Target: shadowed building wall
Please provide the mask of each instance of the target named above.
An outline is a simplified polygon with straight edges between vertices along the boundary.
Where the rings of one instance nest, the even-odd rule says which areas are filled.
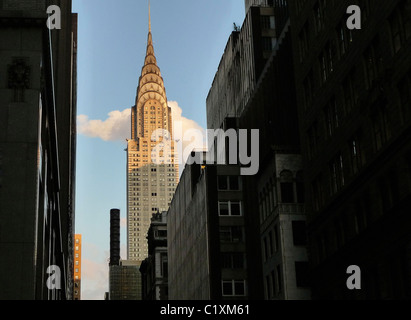
[[[76,136],[76,78],[77,16],[71,12],[71,1],[57,1],[33,0],[22,1],[0,0],[0,7],[0,250],[2,254],[0,261],[0,299],[73,299],[73,287],[74,223]],[[58,5],[61,9],[61,29],[51,31],[46,27],[47,5]],[[56,279],[60,285],[50,289],[46,286],[49,275],[46,271],[49,266],[58,266],[62,279]]]

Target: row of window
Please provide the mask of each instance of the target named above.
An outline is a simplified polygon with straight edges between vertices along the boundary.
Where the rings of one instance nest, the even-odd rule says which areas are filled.
[[[369,186],[374,190],[369,189],[351,203],[347,204],[347,207],[341,209],[342,213],[331,221],[331,225],[325,226],[328,232],[324,231],[316,237],[315,248],[316,252],[314,260],[318,264],[329,255],[342,247],[351,239],[366,230],[371,223],[382,215],[390,213],[398,202],[400,198],[400,178],[396,169],[392,168],[376,180],[374,184]],[[371,194],[376,194],[376,200],[371,201]],[[411,156],[408,162],[411,163]]]
[[[344,21],[337,26],[335,36],[327,42],[318,57],[318,64],[317,64],[319,84],[325,84],[334,70],[337,59],[341,59],[347,52],[349,47],[353,40],[352,31],[347,28]],[[410,0],[403,0],[394,12],[389,19],[389,27],[390,41],[393,54],[397,53],[411,37],[411,18],[406,15],[406,6],[410,6]],[[378,54],[380,45],[383,45],[378,36],[364,52],[362,61],[364,72],[364,80],[366,89],[371,87],[381,71],[383,63],[382,57]],[[307,109],[311,106],[315,87],[314,88],[315,81],[312,69],[307,75],[303,82],[303,100],[304,108]],[[310,36],[308,21],[302,29],[299,35],[299,43],[300,61],[303,62],[306,58],[309,52]],[[352,84],[348,83],[344,86],[345,98],[345,105],[349,109],[353,101],[349,101],[352,88]]]
[[[341,124],[341,112],[337,107],[336,98],[332,98],[325,108],[324,117],[314,121],[307,131],[307,150],[308,158],[312,161],[319,153],[319,144],[323,137],[332,137]],[[371,108],[372,112],[369,116],[373,142],[374,151],[378,152],[390,138],[392,134],[391,130],[392,122],[398,119],[392,119],[395,115],[388,110],[388,104],[385,98],[380,100]],[[397,102],[399,106],[399,117],[398,121],[403,124],[411,119],[411,69],[397,84]],[[350,72],[348,80],[343,84],[345,104],[344,102],[345,112],[349,112],[358,99],[358,95],[355,91],[352,82],[353,72]],[[360,156],[358,141],[353,138],[349,143],[352,155]],[[354,170],[356,171],[357,164],[354,164]],[[325,136],[321,133],[325,131]]]
[[[328,175],[330,196],[335,194],[345,186],[347,178],[356,175],[365,164],[368,156],[365,151],[362,132],[358,131],[347,143],[346,148],[336,154],[329,163],[328,172],[324,172],[315,178],[311,184],[312,190],[314,210],[319,210],[325,201],[324,194],[323,174]],[[380,105],[375,107],[371,116],[371,132],[374,152],[378,152],[392,136],[391,129],[391,123],[388,110],[385,105]],[[410,91],[407,95],[408,104],[403,107],[411,111],[411,81],[407,80]]]

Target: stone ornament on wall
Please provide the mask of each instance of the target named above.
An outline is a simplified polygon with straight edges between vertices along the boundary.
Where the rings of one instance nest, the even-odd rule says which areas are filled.
[[[14,97],[13,102],[24,102],[24,91],[30,88],[30,68],[27,63],[27,59],[23,58],[14,58],[12,64],[8,66],[8,88],[14,90]]]

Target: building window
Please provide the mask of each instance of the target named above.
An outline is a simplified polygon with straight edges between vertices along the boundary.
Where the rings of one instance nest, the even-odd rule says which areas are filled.
[[[272,230],[270,230],[268,236],[269,253],[271,257],[274,253],[273,240],[273,234]]]
[[[385,106],[376,107],[375,112],[371,117],[373,126],[374,142],[375,151],[379,151],[382,147],[389,139],[391,136],[390,126],[389,119]]]
[[[245,265],[244,253],[238,252],[234,252],[236,253],[221,253],[221,266],[222,268],[231,269],[242,269],[246,266]]]
[[[262,46],[264,51],[271,51],[275,48],[276,42],[276,38],[272,37],[262,37]]]
[[[353,40],[352,34],[351,30],[347,28],[345,22],[339,25],[337,29],[338,40],[339,44],[338,46],[340,59],[347,53],[349,47]]]
[[[296,5],[297,13],[300,13],[304,6],[306,2],[306,0],[297,0],[295,1]]]
[[[294,196],[293,183],[291,182],[282,182],[280,183],[281,195],[281,202],[284,203],[294,203]]]
[[[325,16],[326,4],[326,0],[319,0],[315,6],[314,7],[314,18],[316,30],[317,35],[324,27],[325,25]]]
[[[335,194],[337,192],[344,186],[345,182],[344,175],[343,158],[341,154],[339,154],[332,160],[329,166],[330,174],[330,186],[331,194]]]
[[[328,75],[328,68],[326,58],[324,54],[321,54],[319,61],[320,65],[320,78],[322,83],[324,83],[327,81]]]
[[[388,212],[394,205],[398,203],[399,195],[398,177],[396,171],[391,170],[387,176],[380,178],[378,183],[381,197],[382,207],[384,213]]]
[[[220,240],[221,242],[232,243],[242,242],[244,241],[243,228],[240,226],[220,226],[219,230],[220,236]]]
[[[268,247],[269,246],[267,237],[265,237],[264,236],[262,245],[263,251],[263,261],[266,262],[269,256],[268,251],[269,250]]]
[[[298,171],[296,175],[296,184],[297,198],[297,202],[299,203],[303,203],[305,202],[304,191],[303,173],[302,171]]]
[[[288,170],[283,170],[280,174],[280,182],[281,202],[284,203],[294,203],[294,185],[292,172]]]
[[[241,206],[241,202],[233,201],[228,201],[226,202],[219,202],[219,215],[222,216],[241,216],[242,214]]]
[[[277,265],[276,269],[277,273],[277,292],[279,295],[282,291],[282,278],[281,265]]]
[[[367,89],[371,88],[373,84],[374,80],[376,80],[378,76],[382,60],[378,55],[378,50],[379,40],[377,37],[372,43],[366,50],[363,55],[364,70],[365,74],[366,88]]]
[[[335,47],[334,42],[328,42],[324,50],[321,54],[319,58],[320,68],[321,72],[320,77],[322,81],[322,83],[325,83],[328,79],[330,75],[334,70],[335,58]]]
[[[267,299],[271,299],[273,296],[273,289],[271,285],[272,282],[270,278],[272,277],[269,274],[268,276],[267,274],[265,283],[266,289],[266,297]]]
[[[400,110],[401,108],[403,122],[410,120],[411,116],[411,81],[410,77],[406,76],[400,80],[398,84],[398,90],[400,98]]]
[[[295,265],[296,283],[297,287],[308,287],[309,285],[309,266],[308,262],[304,261],[304,262],[297,261],[296,260]]]
[[[339,126],[339,118],[337,104],[335,98],[333,98],[327,105],[324,110],[325,116],[326,121],[327,135],[331,137]]]
[[[326,257],[327,251],[326,242],[327,244],[327,238],[325,234],[323,234],[317,237],[317,248],[318,258],[318,262],[321,262]]]
[[[344,221],[341,219],[339,219],[335,221],[335,227],[336,233],[335,231],[336,237],[336,242],[337,248],[341,248],[345,243],[346,235]]]
[[[306,229],[306,222],[304,221],[292,221],[293,242],[293,244],[296,246],[302,246],[307,244]]]
[[[275,270],[272,270],[270,274],[271,282],[271,284],[272,296],[276,295],[275,294],[276,283],[275,274]]]
[[[311,184],[312,194],[312,203],[314,211],[319,211],[322,206],[323,206],[324,202],[324,196],[323,189],[322,176],[317,176],[319,177],[315,178]]]
[[[318,151],[318,145],[320,137],[319,135],[318,124],[317,122],[314,122],[307,132],[308,148],[308,156],[311,161],[316,155]]]
[[[231,190],[235,191],[240,190],[240,185],[239,181],[240,177],[238,176],[218,176],[218,189],[221,190]]]
[[[167,230],[156,230],[155,232],[155,236],[159,238],[166,238],[167,236]]]
[[[308,110],[312,103],[313,94],[314,86],[313,73],[314,72],[310,71],[305,79],[304,78],[303,87],[304,109],[307,110]]]
[[[357,103],[358,99],[357,91],[356,88],[354,80],[355,78],[355,70],[354,70],[349,73],[349,74],[344,81],[343,80],[342,86],[344,101],[344,109],[345,115],[348,115]]]
[[[276,252],[278,252],[279,248],[279,238],[278,227],[276,224],[274,227],[274,237],[273,242],[274,240],[273,244],[274,250]]]
[[[362,146],[360,141],[360,137],[361,136],[357,135],[351,139],[349,143],[351,159],[351,162],[352,174],[355,175],[363,165],[365,159],[363,158],[365,157],[363,153]]]
[[[403,46],[408,39],[411,38],[411,17],[409,13],[411,9],[410,8],[411,4],[409,0],[403,0],[397,7],[394,12],[389,19],[389,24],[390,28],[392,49],[394,54],[398,52]]]
[[[273,16],[261,16],[261,28],[264,29],[275,29],[275,17]]]
[[[299,35],[299,46],[300,62],[304,62],[307,57],[309,50],[309,30],[308,21],[303,27]]]
[[[222,295],[225,296],[245,296],[246,289],[245,288],[245,280],[222,280]]]
[[[165,278],[169,277],[168,276],[168,258],[166,253],[162,253],[160,257],[161,261],[161,275]]]

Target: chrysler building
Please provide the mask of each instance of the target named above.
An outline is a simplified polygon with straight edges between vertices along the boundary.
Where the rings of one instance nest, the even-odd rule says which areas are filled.
[[[164,83],[155,57],[151,30],[151,17],[149,8],[149,28],[146,55],[139,82],[135,104],[131,110],[131,138],[128,142],[127,151],[127,260],[143,261],[148,255],[147,232],[150,225],[152,215],[158,212],[167,211],[174,194],[178,181],[178,167],[177,158],[174,154],[174,145],[172,135],[172,114],[171,109],[168,105]]]

